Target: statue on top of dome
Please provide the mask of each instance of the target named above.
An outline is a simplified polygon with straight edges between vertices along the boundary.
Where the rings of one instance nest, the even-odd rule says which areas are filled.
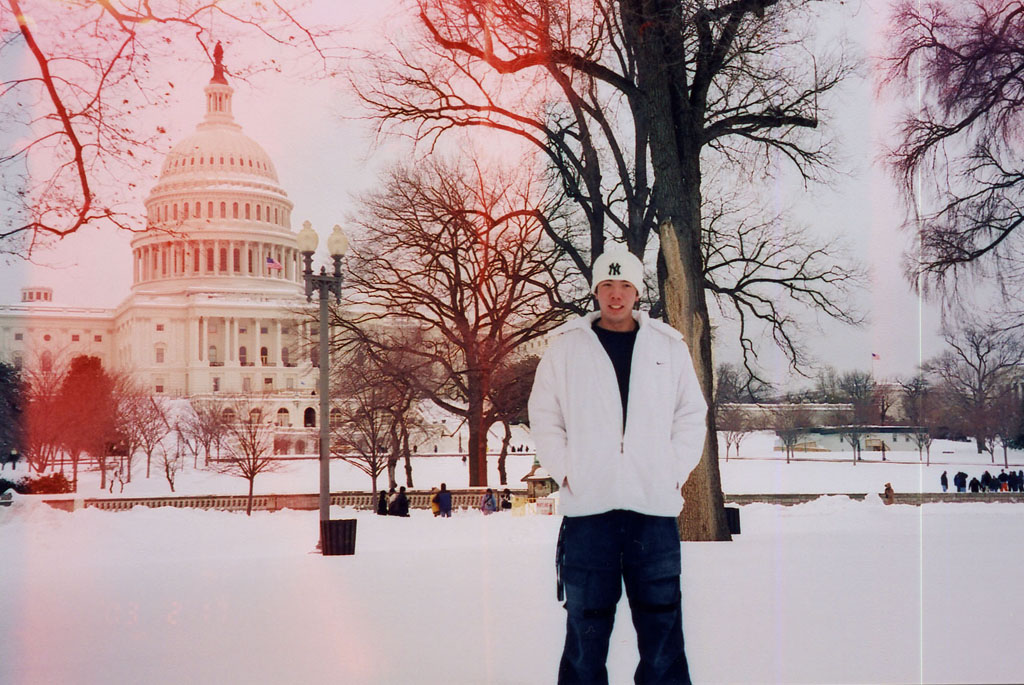
[[[218,41],[214,49],[213,54],[215,62],[214,65],[214,74],[211,82],[227,84],[223,62],[222,62],[224,50],[220,41]]]

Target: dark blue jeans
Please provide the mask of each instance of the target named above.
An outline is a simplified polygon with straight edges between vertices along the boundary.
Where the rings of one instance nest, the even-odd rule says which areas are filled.
[[[558,566],[566,600],[567,622],[566,638],[559,669],[558,682],[562,685],[573,683],[608,683],[606,661],[615,612],[624,584],[637,637],[640,660],[634,676],[636,684],[690,684],[683,639],[680,582],[681,565],[679,536],[675,518],[649,516],[630,511],[617,510],[592,516],[564,518],[559,541]]]

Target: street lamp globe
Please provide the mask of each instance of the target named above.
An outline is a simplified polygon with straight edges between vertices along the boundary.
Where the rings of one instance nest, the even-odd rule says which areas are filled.
[[[340,226],[335,224],[327,242],[329,253],[331,257],[342,257],[347,251],[349,241],[347,237]]]
[[[318,235],[312,228],[311,222],[307,220],[303,223],[303,227],[296,237],[296,241],[299,251],[304,254],[310,255],[315,252],[319,241]]]

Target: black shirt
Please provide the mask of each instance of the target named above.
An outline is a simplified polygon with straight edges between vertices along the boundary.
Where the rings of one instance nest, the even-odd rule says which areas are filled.
[[[632,356],[638,329],[636,326],[632,331],[625,332],[613,331],[602,328],[595,321],[591,326],[609,357],[614,368],[618,384],[622,408],[623,428],[625,427],[626,413]]]

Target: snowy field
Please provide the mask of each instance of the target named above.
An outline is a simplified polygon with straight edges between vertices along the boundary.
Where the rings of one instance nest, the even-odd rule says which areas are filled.
[[[407,520],[334,508],[331,516],[358,518],[357,551],[351,558],[312,555],[317,536],[317,512],[233,513],[137,508],[129,512],[56,511],[31,498],[20,498],[0,512],[0,683],[59,683],[553,683],[563,635],[564,614],[554,597],[553,553],[559,517],[461,512],[445,521],[418,510]],[[743,533],[731,543],[684,543],[683,589],[687,650],[695,683],[1024,683],[1024,656],[1020,647],[1024,521],[1019,504],[946,504],[885,507],[874,493],[862,502],[831,496],[797,507],[749,505],[742,508]],[[871,452],[855,467],[838,454],[787,464],[765,435],[743,442],[740,459],[721,463],[727,493],[876,492],[888,481],[899,491],[937,491],[940,472],[998,473],[999,467],[964,443],[935,443],[930,467],[920,466],[915,452],[891,453],[884,464]],[[637,655],[624,603],[616,625],[609,662],[612,683],[631,683]],[[283,472],[257,477],[256,493],[316,491],[315,463],[296,462]],[[460,459],[414,460],[415,485],[465,487],[466,475]],[[179,477],[179,494],[244,492],[244,480],[188,470]],[[340,463],[332,470],[333,489],[369,489],[368,477]],[[168,494],[169,490],[156,470],[149,481],[139,474],[124,495]],[[509,476],[514,484],[529,467],[529,457],[510,457]],[[95,474],[83,475],[80,495],[100,494]],[[1010,463],[1020,469],[1024,454],[1011,452]]]

